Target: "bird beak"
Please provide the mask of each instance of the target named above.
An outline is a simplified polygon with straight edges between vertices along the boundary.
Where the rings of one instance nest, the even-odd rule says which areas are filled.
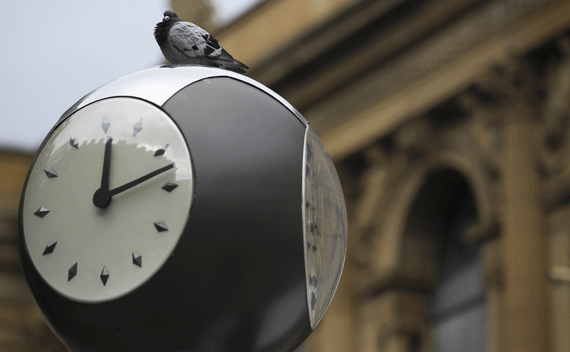
[[[165,22],[169,21],[170,17],[168,16],[164,16],[163,21],[164,22]]]

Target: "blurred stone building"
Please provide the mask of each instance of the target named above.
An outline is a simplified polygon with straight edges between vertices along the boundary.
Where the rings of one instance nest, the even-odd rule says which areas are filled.
[[[233,56],[251,67],[248,75],[273,89],[299,109],[322,139],[338,169],[345,192],[349,222],[349,248],[343,277],[335,298],[320,325],[301,348],[302,352],[425,352],[429,351],[556,352],[570,351],[570,65],[570,0],[266,0],[225,28],[215,31],[216,37]],[[3,152],[0,156],[0,351],[47,351],[61,351],[34,308],[19,271],[15,240],[18,197],[31,156]],[[180,18],[195,20],[174,0]]]

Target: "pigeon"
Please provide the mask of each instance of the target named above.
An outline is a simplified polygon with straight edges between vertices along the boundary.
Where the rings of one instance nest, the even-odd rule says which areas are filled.
[[[156,24],[154,35],[157,42],[165,58],[173,64],[190,64],[216,67],[229,70],[240,73],[245,73],[245,69],[249,69],[249,67],[233,58],[227,51],[222,48],[216,39],[205,30],[193,23],[182,21],[175,12],[169,10],[164,12],[162,21]]]

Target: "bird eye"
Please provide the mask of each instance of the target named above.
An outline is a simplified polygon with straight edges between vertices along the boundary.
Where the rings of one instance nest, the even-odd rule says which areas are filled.
[[[169,21],[170,17],[168,16],[164,16],[163,21],[164,22],[165,22]]]

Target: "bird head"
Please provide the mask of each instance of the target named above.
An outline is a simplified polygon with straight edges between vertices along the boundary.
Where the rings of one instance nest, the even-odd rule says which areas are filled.
[[[170,29],[176,22],[181,21],[177,14],[174,11],[168,10],[164,12],[162,21],[156,24],[154,35],[159,45],[164,45],[167,40],[167,34]]]
[[[162,22],[175,22],[180,21],[180,19],[177,14],[174,11],[168,10],[164,12],[163,17],[164,15]]]

